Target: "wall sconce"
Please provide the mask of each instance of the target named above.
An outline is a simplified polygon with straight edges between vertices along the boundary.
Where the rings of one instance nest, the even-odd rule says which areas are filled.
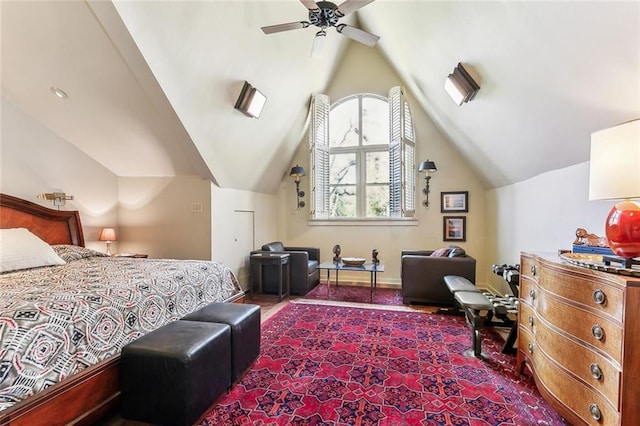
[[[110,248],[112,241],[117,241],[117,238],[116,233],[114,228],[103,228],[100,233],[99,236],[99,241],[106,241],[107,248],[106,253],[106,254],[110,256],[111,254]]]
[[[429,192],[430,194],[429,183],[431,177],[428,173],[438,171],[434,162],[427,159],[427,160],[422,162],[418,168],[418,172],[425,172],[425,187],[422,191],[426,198],[425,199],[422,204],[426,207],[429,207]]]
[[[236,109],[248,116],[254,118],[259,118],[267,99],[265,95],[257,89],[253,87],[246,81],[245,81],[239,96],[234,107]]]
[[[46,200],[53,201],[54,206],[58,206],[58,208],[65,205],[67,200],[73,200],[75,196],[69,196],[62,192],[55,192],[53,193],[42,193],[37,195],[37,198]]]
[[[609,213],[605,223],[605,229],[608,245],[619,258],[604,257],[603,262],[614,261],[618,263],[622,263],[624,268],[631,268],[631,264],[640,264],[640,261],[632,259],[640,256],[640,202],[631,200],[640,198],[640,118],[606,129],[591,134],[591,144],[589,194],[589,200],[623,200],[616,203]]]
[[[295,179],[297,199],[297,208],[299,209],[305,207],[305,202],[299,199],[304,197],[305,193],[299,189],[300,179],[301,177],[305,176],[305,172],[302,166],[297,165],[290,170],[290,176],[294,177]]]
[[[457,63],[459,64],[454,68],[453,73],[448,75],[444,86],[445,90],[457,105],[461,106],[464,103],[471,101],[475,96],[480,88],[480,86],[473,79],[465,69],[461,63]]]

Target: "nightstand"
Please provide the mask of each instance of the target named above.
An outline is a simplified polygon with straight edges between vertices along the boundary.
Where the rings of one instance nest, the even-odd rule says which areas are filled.
[[[148,254],[143,254],[125,253],[116,253],[118,254],[113,254],[112,257],[117,257],[136,258],[147,258],[148,256]]]
[[[278,253],[264,252],[262,253],[255,253],[250,255],[250,295],[253,296],[254,290],[254,281],[257,281],[257,292],[262,294],[263,267],[269,265],[278,265],[279,301],[282,301],[284,296],[289,296],[290,292],[290,253]],[[256,266],[257,272],[257,276],[253,276],[254,272],[254,266]]]

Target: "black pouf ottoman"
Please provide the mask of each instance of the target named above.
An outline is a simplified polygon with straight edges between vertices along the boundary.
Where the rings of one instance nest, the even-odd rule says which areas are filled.
[[[259,305],[229,303],[212,303],[186,316],[181,320],[196,321],[201,321],[226,324],[231,327],[232,369],[232,383],[236,382],[258,357],[260,349],[260,309]]]
[[[123,418],[161,425],[193,425],[213,403],[231,384],[231,356],[230,345],[231,331],[229,325],[201,322],[173,321],[125,346],[122,350],[120,368],[121,392],[121,414]]]

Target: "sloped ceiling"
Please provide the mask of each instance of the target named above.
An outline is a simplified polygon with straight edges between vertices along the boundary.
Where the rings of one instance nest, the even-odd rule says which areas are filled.
[[[119,176],[201,175],[224,187],[271,193],[276,191],[304,134],[310,95],[327,87],[349,40],[330,31],[322,59],[310,59],[309,53],[315,31],[311,28],[266,36],[260,26],[306,19],[306,10],[298,0],[264,1],[136,1],[110,2],[92,1],[1,2],[2,36],[2,94]],[[417,105],[421,106],[475,168],[488,187],[501,187],[542,173],[589,160],[590,132],[640,117],[640,2],[483,2],[375,0],[346,21],[381,36],[377,48],[397,70]],[[475,100],[458,108],[443,91],[443,81],[459,61],[467,65],[482,87]],[[232,108],[245,79],[267,94],[267,104],[259,120],[247,118]],[[69,99],[59,100],[48,91],[54,85],[69,92]]]

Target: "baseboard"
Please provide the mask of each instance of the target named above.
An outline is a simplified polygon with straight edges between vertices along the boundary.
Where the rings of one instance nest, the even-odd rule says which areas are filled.
[[[339,286],[348,286],[361,287],[365,287],[369,288],[372,284],[368,281],[341,281],[339,282]],[[399,284],[383,283],[379,282],[376,284],[376,288],[383,288],[399,290],[401,289],[401,285]],[[336,284],[334,280],[331,281],[331,286],[335,286]],[[326,285],[326,280],[321,280],[320,283]]]

